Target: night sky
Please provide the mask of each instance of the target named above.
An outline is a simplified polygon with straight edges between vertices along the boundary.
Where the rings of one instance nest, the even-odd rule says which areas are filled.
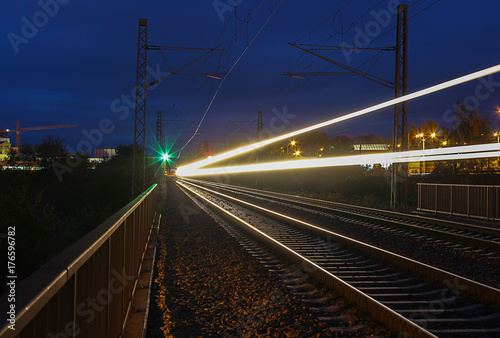
[[[229,10],[237,0],[174,0],[170,1],[94,0],[50,0],[44,1],[4,0],[1,18],[0,129],[13,128],[19,119],[22,127],[78,123],[79,128],[27,132],[22,135],[22,144],[36,144],[49,134],[59,136],[75,151],[90,134],[95,147],[112,147],[133,142],[134,109],[129,109],[125,101],[132,98],[136,75],[138,18],[148,18],[148,44],[184,47],[224,47],[224,52],[187,70],[191,73],[226,72],[240,59],[223,83],[200,128],[204,133],[195,137],[184,151],[191,154],[198,144],[206,139],[216,152],[222,150],[223,135],[228,143],[234,139],[246,140],[256,129],[256,123],[236,123],[241,129],[228,121],[254,121],[259,110],[264,111],[264,126],[279,134],[393,98],[393,90],[360,77],[316,77],[309,80],[280,76],[286,71],[341,71],[339,68],[290,46],[287,42],[296,43],[338,45],[342,43],[358,46],[382,47],[395,45],[395,17],[385,22],[384,16],[396,2],[409,4],[409,67],[408,86],[410,92],[500,63],[500,2],[496,0],[473,1],[465,0],[376,1],[372,0],[312,1],[284,0],[271,18],[271,13],[280,0],[241,0],[235,13]],[[203,76],[176,75],[168,78],[148,91],[147,120],[147,142],[153,144],[156,131],[156,112],[161,109],[166,120],[194,120],[198,122],[185,127],[183,134],[171,134],[166,137],[176,150],[191,137],[221,81]],[[500,74],[483,81],[475,81],[409,103],[409,123],[419,124],[431,118],[450,129],[456,121],[450,111],[455,102],[467,100],[498,130],[500,123],[495,107],[500,103]],[[326,130],[331,136],[346,135],[352,137],[370,133],[388,138],[392,131],[392,110],[388,109],[368,116],[340,124]],[[381,78],[394,81],[394,52],[379,55],[374,51],[361,50],[349,57],[351,67],[357,67],[368,61],[362,68]],[[165,57],[175,70],[201,55],[201,51],[165,51]],[[148,64],[159,74],[168,74],[169,68],[158,51],[149,51]],[[344,59],[345,53],[326,51],[321,54],[337,61]],[[183,122],[164,122],[164,131],[174,130],[183,126]],[[94,131],[108,118],[108,131],[100,136]],[[252,43],[254,37],[268,19],[267,24]],[[13,144],[15,135],[9,134]],[[278,117],[284,117],[285,124]]]

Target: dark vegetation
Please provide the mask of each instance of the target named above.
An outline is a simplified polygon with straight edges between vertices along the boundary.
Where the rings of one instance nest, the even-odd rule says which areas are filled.
[[[352,204],[376,208],[390,209],[390,181],[391,169],[385,169],[376,166],[370,169],[360,166],[341,167],[295,170],[289,170],[278,172],[266,172],[232,175],[222,175],[210,177],[199,177],[207,180],[224,183],[241,185],[288,193],[299,194],[303,196],[330,200],[343,203]],[[415,210],[417,206],[418,192],[417,183],[469,184],[474,185],[500,185],[500,175],[493,173],[473,173],[467,172],[453,173],[443,172],[443,168],[454,166],[467,165],[472,166],[471,161],[457,163],[452,161],[439,163],[431,174],[426,175],[408,176],[408,206],[404,211]]]
[[[79,239],[129,202],[131,196],[132,146],[119,146],[117,155],[91,169],[86,156],[72,158],[78,165],[62,175],[62,181],[59,180],[52,166],[56,162],[66,164],[65,154],[62,150],[62,144],[59,140],[50,138],[40,146],[44,153],[41,162],[45,169],[33,171],[0,170],[0,232],[6,235],[8,227],[16,227],[16,270],[18,278],[25,278],[56,254]],[[6,239],[1,238],[0,251],[5,253],[7,244]],[[155,173],[151,171],[150,178]]]
[[[288,170],[280,172],[264,172],[248,174],[230,175],[215,177],[202,177],[206,179],[225,183],[242,185],[289,193],[296,193],[305,196],[326,199],[346,203],[382,208],[388,208],[390,195],[390,172],[379,167],[369,169],[359,166],[323,168],[298,170]]]

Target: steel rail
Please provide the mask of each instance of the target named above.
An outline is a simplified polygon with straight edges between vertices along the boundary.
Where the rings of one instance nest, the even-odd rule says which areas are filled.
[[[221,193],[192,183],[187,183],[191,185],[214,194],[262,214],[272,219],[283,222],[309,233],[313,234],[324,239],[335,240],[335,241],[368,254],[394,266],[398,266],[404,270],[420,276],[424,276],[431,280],[447,287],[451,285],[459,285],[464,288],[464,293],[482,303],[488,306],[494,305],[495,307],[500,308],[500,290],[458,275],[385,250],[362,242],[306,222],[279,213],[265,208]]]
[[[200,199],[221,217],[232,224],[237,224],[245,233],[266,246],[271,248],[284,257],[294,263],[300,265],[305,262],[315,269],[311,269],[310,274],[314,276],[329,287],[339,293],[349,301],[356,304],[361,310],[370,313],[377,320],[384,323],[391,329],[398,332],[404,332],[413,337],[436,337],[436,336],[396,312],[368,295],[355,288],[317,264],[279,242],[244,220],[236,216],[217,204],[211,201],[182,182],[177,181],[176,183]]]
[[[500,241],[493,241],[426,227],[418,225],[401,222],[400,220],[411,222],[419,222],[441,227],[447,228],[490,236],[494,236],[500,239],[500,229],[491,228],[452,221],[441,220],[433,218],[421,216],[415,216],[402,213],[377,209],[358,206],[311,198],[274,192],[264,191],[251,188],[231,186],[229,185],[204,181],[188,179],[182,179],[184,180],[212,186],[230,191],[238,191],[257,195],[290,203],[295,203],[331,212],[340,213],[350,217],[383,224],[405,230],[409,230],[422,233],[427,235],[464,243],[472,246],[489,249],[500,253]],[[394,218],[388,219],[383,217]],[[383,216],[378,217],[374,215]]]

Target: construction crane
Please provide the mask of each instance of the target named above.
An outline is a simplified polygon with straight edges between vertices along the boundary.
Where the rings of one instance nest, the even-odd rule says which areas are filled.
[[[18,152],[20,149],[20,133],[23,132],[28,131],[43,130],[52,129],[67,128],[78,127],[78,124],[57,125],[49,126],[30,127],[22,128],[20,126],[20,122],[21,121],[17,120],[17,128],[13,130],[14,129],[10,129],[0,130],[0,136],[5,135],[10,132],[16,132],[16,147]]]

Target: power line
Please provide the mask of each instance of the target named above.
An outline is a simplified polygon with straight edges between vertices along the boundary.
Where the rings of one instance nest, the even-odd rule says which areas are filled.
[[[243,32],[248,32],[247,28],[249,23],[257,13],[265,0],[255,0],[246,15],[248,21],[236,28],[235,33],[239,28],[242,33],[236,36],[236,41],[231,38],[224,44],[223,48],[224,52],[220,53],[218,63],[216,63],[216,72],[220,72],[219,70],[222,66],[225,60],[230,54],[236,44],[240,39]],[[188,105],[193,104],[194,100],[185,101],[187,96],[185,95],[187,90],[191,87],[196,86],[195,92],[188,97],[194,97],[205,88],[209,84],[210,86],[214,83],[207,78],[209,77],[205,77],[201,85],[197,86],[198,80],[197,78],[193,78],[185,88],[180,98],[178,98],[173,106],[180,106],[184,108]],[[227,21],[217,37],[215,45],[220,45],[222,37],[227,30],[232,20],[225,20]],[[180,70],[173,71],[173,68],[168,61],[165,55],[160,51],[161,55],[172,75],[183,75],[176,73]],[[208,99],[212,92],[212,88],[208,88],[207,94],[207,102],[201,106],[205,106],[209,101]],[[200,68],[206,67],[208,60],[201,60]],[[173,49],[172,47],[168,47],[169,49]],[[233,14],[237,14],[234,11]]]
[[[287,91],[291,84],[287,85],[286,90],[284,94],[280,94],[278,99],[267,107],[266,110],[269,110],[277,106],[277,104],[290,95],[294,93],[308,83],[308,82],[313,79],[318,75],[308,78],[304,79],[304,81],[295,88],[289,92]],[[432,3],[409,18],[409,20],[413,19],[418,15],[429,9],[439,2],[441,0],[437,0]],[[368,45],[379,39],[395,29],[395,26],[386,32],[380,35],[376,38],[372,40],[365,45]],[[329,65],[324,69],[320,72],[325,72],[329,70],[336,65]],[[408,7],[411,7],[417,4],[423,0],[418,0]],[[339,51],[335,51],[327,56],[331,56]],[[344,61],[347,57],[343,57],[339,62]],[[315,64],[321,62],[319,59]],[[380,3],[375,7],[373,8],[379,7]],[[288,80],[289,84],[291,82],[289,78]],[[280,83],[284,80],[281,78]],[[356,40],[354,38],[351,43]],[[305,51],[302,55],[306,55]]]
[[[350,26],[351,26],[356,22],[363,19],[363,17],[385,2],[385,0],[382,0],[374,6],[369,9],[352,21],[349,25]],[[309,35],[320,27],[326,22],[332,19],[335,15],[336,14],[332,14],[319,25],[317,26],[302,37],[296,42],[298,42],[304,38],[305,36]],[[324,44],[330,40],[334,37],[341,34],[335,33],[326,38],[319,44]],[[340,9],[341,10],[347,6],[351,1],[348,1],[347,3],[343,5]],[[300,62],[300,58],[296,61],[295,65],[296,63]],[[342,29],[348,28],[347,27],[347,26],[343,26]],[[313,64],[316,64],[320,61],[318,61]],[[306,55],[305,53],[301,55]],[[310,67],[313,65],[309,66]]]
[[[351,25],[360,19],[362,19],[365,15],[373,10],[379,6],[379,5],[385,1],[382,1],[370,9],[353,21],[352,20]],[[370,31],[374,30],[378,28],[387,22],[393,19],[397,15],[393,13],[393,15],[384,21],[379,23],[378,25],[370,29]],[[374,39],[370,41],[365,45],[361,47],[365,47],[371,43],[386,35],[395,29],[394,27],[381,35]],[[365,32],[364,34],[357,36],[347,44],[353,43],[355,41],[367,35],[370,32]],[[411,19],[422,12],[431,7],[436,3],[441,0],[434,1],[434,3],[420,11],[410,18]],[[418,0],[412,4],[408,7],[410,8],[423,0]],[[340,34],[334,34],[327,39],[327,41],[335,36]],[[338,52],[337,51],[329,54],[328,57]],[[313,64],[317,64],[322,61],[320,59]],[[311,65],[306,68],[309,68],[313,65]],[[339,61],[341,61],[345,59],[345,58]]]
[[[177,159],[179,157],[182,151],[191,141],[196,135],[204,120],[214,101],[224,82],[228,76],[236,66],[243,56],[253,43],[260,34],[264,28],[281,5],[284,0],[281,0],[276,7],[271,13],[270,15],[253,38],[238,58],[224,77],[221,81],[208,106],[193,135],[184,145],[179,151]]]

